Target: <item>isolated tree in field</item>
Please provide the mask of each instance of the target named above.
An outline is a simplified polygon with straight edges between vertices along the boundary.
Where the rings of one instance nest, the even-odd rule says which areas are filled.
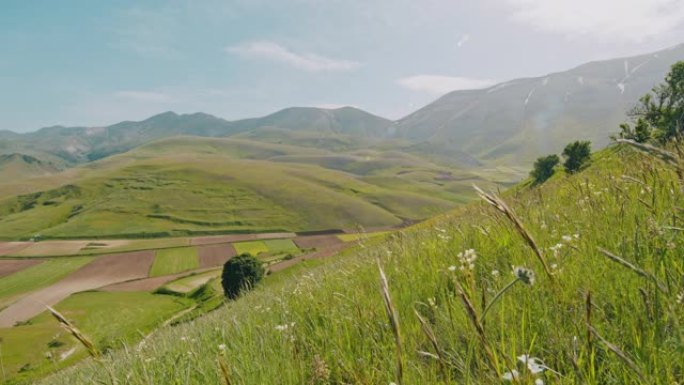
[[[232,299],[237,298],[241,293],[251,289],[263,278],[265,271],[260,261],[248,253],[244,253],[231,259],[224,264],[222,275],[222,284],[225,296]]]
[[[554,154],[552,154],[537,159],[534,164],[533,169],[530,174],[534,179],[534,184],[540,184],[547,180],[554,174],[554,170],[555,166],[559,164],[560,160],[558,156]]]
[[[565,158],[564,167],[567,173],[574,173],[580,170],[591,157],[591,141],[577,141],[567,145],[562,154]]]
[[[631,110],[628,114],[635,125],[633,129],[627,122],[621,125],[620,137],[641,142],[645,142],[653,138],[661,143],[680,137],[684,132],[684,61],[679,61],[672,66],[670,71],[665,78],[665,82],[653,88],[651,92],[642,97],[638,105]]]

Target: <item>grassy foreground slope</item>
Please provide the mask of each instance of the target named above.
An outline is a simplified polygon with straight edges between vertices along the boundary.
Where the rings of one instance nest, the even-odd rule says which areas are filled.
[[[223,363],[233,384],[500,384],[508,376],[518,378],[515,383],[532,384],[539,379],[548,384],[679,384],[684,376],[684,282],[684,270],[681,208],[684,204],[681,185],[674,172],[662,164],[626,148],[612,148],[595,155],[593,166],[574,176],[557,175],[539,188],[520,187],[503,196],[538,246],[551,274],[547,276],[538,257],[509,220],[486,203],[474,204],[383,239],[369,240],[353,254],[324,264],[278,285],[259,288],[224,308],[191,323],[160,331],[143,349],[117,352],[99,362],[88,362],[46,379],[44,383],[163,384],[197,384],[220,383],[222,374],[218,361]],[[496,295],[513,281],[512,266],[523,266],[537,273],[533,285],[518,281],[493,302]],[[386,312],[377,260],[385,271],[392,309]],[[621,264],[601,253],[601,247],[622,258]],[[467,261],[461,253],[472,248],[478,257]],[[519,360],[524,354],[536,359],[526,363]],[[392,313],[397,329],[393,328],[387,315]],[[494,303],[483,320],[483,309]]]
[[[315,230],[357,226],[374,227],[395,226],[407,221],[426,218],[450,208],[472,196],[463,192],[468,182],[481,180],[476,174],[465,172],[458,174],[451,170],[408,155],[374,151],[341,155],[327,151],[270,143],[261,143],[232,139],[181,137],[156,142],[126,153],[68,170],[62,174],[31,179],[31,193],[0,198],[0,239],[28,239],[37,234],[46,238],[181,236],[189,234]]]

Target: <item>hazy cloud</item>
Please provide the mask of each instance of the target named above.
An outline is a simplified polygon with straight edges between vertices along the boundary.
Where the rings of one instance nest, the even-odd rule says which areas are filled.
[[[678,0],[517,0],[506,0],[515,9],[512,18],[517,21],[531,25],[539,30],[564,34],[571,37],[584,35],[588,35],[609,41],[631,41],[638,42],[644,39],[672,32],[683,27],[684,21],[684,1]]]
[[[457,42],[457,46],[460,48],[461,47],[470,40],[470,36],[469,34],[465,34],[461,36]]]
[[[277,43],[269,41],[255,41],[225,48],[227,52],[247,57],[261,58],[287,64],[299,69],[313,72],[330,71],[347,71],[354,70],[360,67],[360,63],[353,61],[328,58],[314,53],[306,52],[295,52]]]
[[[172,101],[173,97],[167,93],[151,91],[126,90],[122,91],[115,92],[115,97],[123,99],[131,100],[141,102],[164,103]]]
[[[488,87],[496,83],[489,79],[481,79],[461,77],[456,77],[433,75],[417,75],[396,80],[398,84],[410,90],[425,92],[439,95],[458,90],[479,89]]]

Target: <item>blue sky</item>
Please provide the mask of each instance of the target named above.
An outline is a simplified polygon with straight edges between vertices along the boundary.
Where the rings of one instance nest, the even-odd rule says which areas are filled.
[[[400,118],[450,90],[484,87],[495,82],[563,70],[591,60],[644,53],[684,42],[684,0],[235,0],[103,1],[81,0],[4,0],[0,17],[0,130],[29,131],[56,124],[98,126],[125,120],[139,120],[170,109],[180,113],[203,111],[229,120],[264,115],[289,106],[355,106],[389,118]]]

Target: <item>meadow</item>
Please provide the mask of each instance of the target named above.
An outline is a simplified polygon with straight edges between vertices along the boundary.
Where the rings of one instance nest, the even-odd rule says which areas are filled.
[[[360,240],[360,246],[336,258],[317,262],[285,279],[260,286],[247,295],[199,319],[159,331],[140,349],[120,349],[98,360],[90,360],[45,379],[42,383],[101,384],[202,384],[226,382],[233,384],[503,384],[668,384],[681,383],[684,375],[684,270],[681,208],[684,204],[681,181],[672,167],[624,146],[615,146],[594,155],[591,167],[572,176],[560,172],[541,186],[520,185],[501,196],[482,194],[483,200],[388,236]]]

